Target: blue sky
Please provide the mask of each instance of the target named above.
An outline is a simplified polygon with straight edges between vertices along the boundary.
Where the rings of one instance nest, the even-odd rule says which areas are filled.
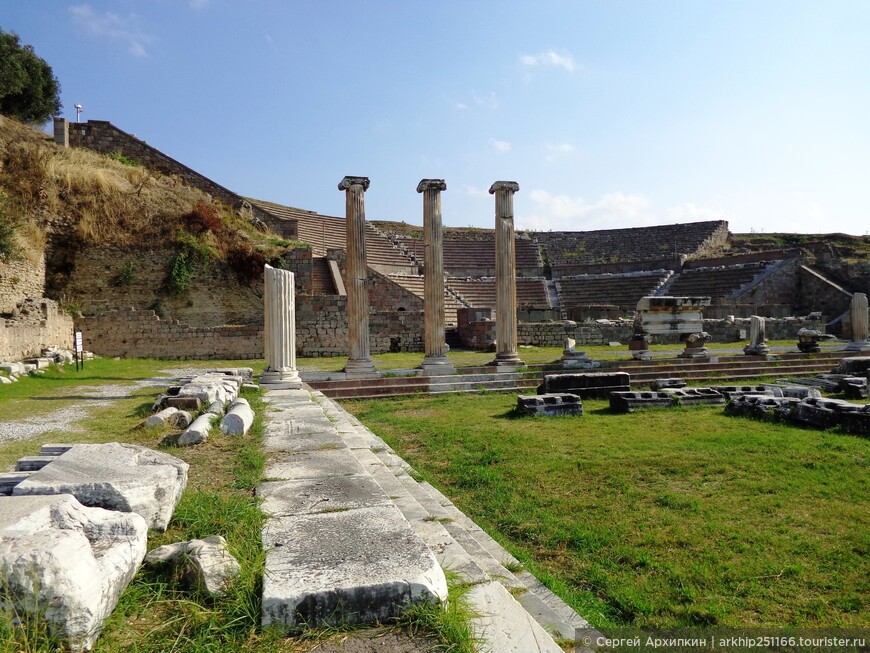
[[[870,233],[870,128],[870,1],[737,0],[534,1],[290,0],[0,0],[0,28],[15,31],[51,64],[61,83],[65,117],[75,120],[75,103],[84,105],[83,119],[109,120],[238,193],[333,215],[344,215],[344,200],[336,185],[344,175],[370,176],[366,217],[422,223],[422,199],[414,190],[420,178],[445,178],[448,188],[442,199],[445,225],[492,227],[495,203],[486,190],[494,180],[517,180],[521,189],[514,199],[518,229],[587,230],[727,218],[733,232],[821,232]]]

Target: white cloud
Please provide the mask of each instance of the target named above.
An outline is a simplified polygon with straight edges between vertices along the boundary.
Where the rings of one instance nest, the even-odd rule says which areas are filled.
[[[543,190],[533,190],[529,196],[534,205],[530,215],[519,215],[517,220],[518,228],[534,230],[591,230],[640,226],[654,219],[650,211],[650,201],[643,197],[619,192],[606,194],[594,202],[590,202],[581,197],[573,197],[566,195],[553,195]]]
[[[671,207],[662,212],[654,210],[652,203],[647,197],[619,192],[605,194],[596,201],[589,201],[581,197],[572,197],[568,195],[554,195],[544,190],[536,189],[528,195],[534,206],[527,215],[518,214],[517,221],[518,228],[531,230],[580,231],[624,228],[714,220],[728,220],[728,216],[722,211],[689,203]]]
[[[482,94],[472,89],[469,97],[453,102],[455,110],[463,111],[475,108],[480,108],[496,111],[499,107],[499,101],[494,91]]]
[[[107,38],[110,40],[124,43],[135,57],[147,57],[146,46],[153,40],[152,36],[144,32],[138,25],[139,18],[134,14],[123,17],[111,12],[97,13],[87,4],[70,6],[69,11],[78,26],[91,34]]]
[[[556,144],[548,143],[544,147],[546,152],[545,159],[550,162],[571,154],[575,151],[575,147],[568,143],[560,143]]]
[[[486,197],[489,193],[484,189],[473,186],[467,185],[463,185],[463,190],[465,194],[471,197]]]
[[[496,138],[490,138],[489,143],[496,151],[501,152],[506,152],[511,149],[511,145],[509,142],[495,139]]]
[[[495,93],[491,92],[484,95],[480,95],[476,92],[472,90],[472,98],[475,104],[475,105],[493,110],[498,109],[499,105],[499,102]]]
[[[522,65],[527,67],[540,66],[551,66],[560,67],[569,72],[575,71],[575,63],[573,59],[570,55],[562,55],[552,50],[531,55],[526,54],[520,55],[520,61]]]
[[[666,221],[670,223],[679,223],[699,221],[726,220],[729,219],[727,214],[720,210],[706,207],[701,207],[691,202],[668,208],[666,214]]]

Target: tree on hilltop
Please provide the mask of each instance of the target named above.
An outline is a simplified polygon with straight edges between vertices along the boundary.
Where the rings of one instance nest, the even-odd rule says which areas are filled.
[[[62,105],[59,97],[60,85],[48,63],[34,53],[33,46],[21,44],[18,35],[13,32],[5,32],[0,27],[0,114],[15,118],[27,123],[45,123],[51,116],[59,113]]]

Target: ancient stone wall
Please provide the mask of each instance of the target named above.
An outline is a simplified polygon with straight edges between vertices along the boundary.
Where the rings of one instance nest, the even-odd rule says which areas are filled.
[[[283,268],[294,273],[294,278],[296,295],[305,295],[312,294],[313,278],[313,248],[300,247],[289,251],[281,256],[284,262]]]
[[[138,310],[134,308],[108,311],[91,317],[80,317],[75,320],[76,328],[82,331],[84,348],[102,356],[143,357],[166,359],[247,359],[263,357],[262,326],[240,326],[194,327],[171,320],[163,320],[152,310]]]
[[[14,260],[6,262],[0,261],[0,313],[12,312],[17,304],[27,299],[43,297],[44,292],[45,278],[45,257],[40,257],[38,261],[33,262],[28,259]]]
[[[518,327],[518,344],[542,347],[563,347],[566,337],[573,337],[578,345],[602,345],[611,342],[627,343],[634,330],[632,324],[626,321],[606,323],[577,323],[572,325],[563,321],[540,323],[519,322]],[[475,349],[488,349],[495,338],[495,321],[484,316],[470,313],[468,309],[459,309],[458,313],[458,331],[464,346]],[[732,322],[720,319],[704,319],[703,329],[713,336],[713,342],[738,342],[747,340],[749,331],[749,319],[738,319]],[[796,339],[798,331],[802,328],[819,329],[824,330],[824,322],[817,320],[809,320],[790,317],[783,319],[767,319],[766,333],[769,340],[783,340]],[[679,333],[653,336],[653,344],[677,344],[681,342]]]
[[[799,298],[799,305],[803,312],[821,311],[828,321],[839,316],[849,309],[852,294],[814,270],[806,266],[800,266],[797,277],[799,281],[798,291],[794,296]]]
[[[55,131],[55,141],[62,145],[68,142],[69,146],[86,148],[105,154],[117,152],[149,168],[164,174],[179,176],[187,185],[199,189],[238,210],[247,203],[244,198],[188,167],[138,138],[119,129],[107,121],[88,121],[84,123],[71,123],[56,118]],[[251,206],[253,215],[264,222],[271,230],[285,238],[293,239],[297,238],[297,226],[295,221],[281,219],[257,206]]]
[[[252,283],[242,282],[227,266],[209,262],[197,264],[186,289],[175,293],[167,291],[167,278],[178,252],[168,248],[157,249],[125,250],[112,247],[89,247],[78,251],[64,292],[69,302],[76,304],[83,314],[92,315],[116,308],[135,307],[140,310],[155,309],[158,314],[191,326],[204,327],[231,324],[255,324],[263,322],[262,280]]]
[[[801,263],[801,259],[791,259],[786,261],[757,283],[753,284],[735,297],[735,301],[741,304],[751,304],[766,305],[785,304],[794,306],[796,299],[799,295],[799,283],[798,273]]]
[[[48,299],[41,298],[21,302],[13,309],[11,317],[0,320],[0,360],[16,360],[40,354],[42,349],[48,347],[72,349],[73,321],[71,317],[60,312],[57,303]]]

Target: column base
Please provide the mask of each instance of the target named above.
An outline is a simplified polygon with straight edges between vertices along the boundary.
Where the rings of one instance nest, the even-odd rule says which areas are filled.
[[[526,364],[520,359],[517,353],[513,352],[509,352],[505,353],[499,353],[494,360],[487,365],[505,369],[521,367]]]
[[[761,344],[763,345],[747,345],[742,349],[746,355],[750,355],[767,356],[770,352],[769,346]]]
[[[446,356],[428,356],[423,359],[420,367],[424,375],[428,376],[451,375],[455,372],[453,365]]]
[[[290,368],[281,370],[265,370],[260,377],[260,385],[265,387],[266,390],[283,389],[302,389],[302,382],[296,370]]]
[[[846,347],[843,351],[853,352],[865,354],[870,354],[870,341],[851,341]]]
[[[379,378],[380,375],[371,359],[349,359],[343,371],[347,378]]]
[[[563,353],[561,360],[563,368],[574,368],[591,369],[600,367],[600,363],[592,360],[583,352],[571,351],[567,351]]]

